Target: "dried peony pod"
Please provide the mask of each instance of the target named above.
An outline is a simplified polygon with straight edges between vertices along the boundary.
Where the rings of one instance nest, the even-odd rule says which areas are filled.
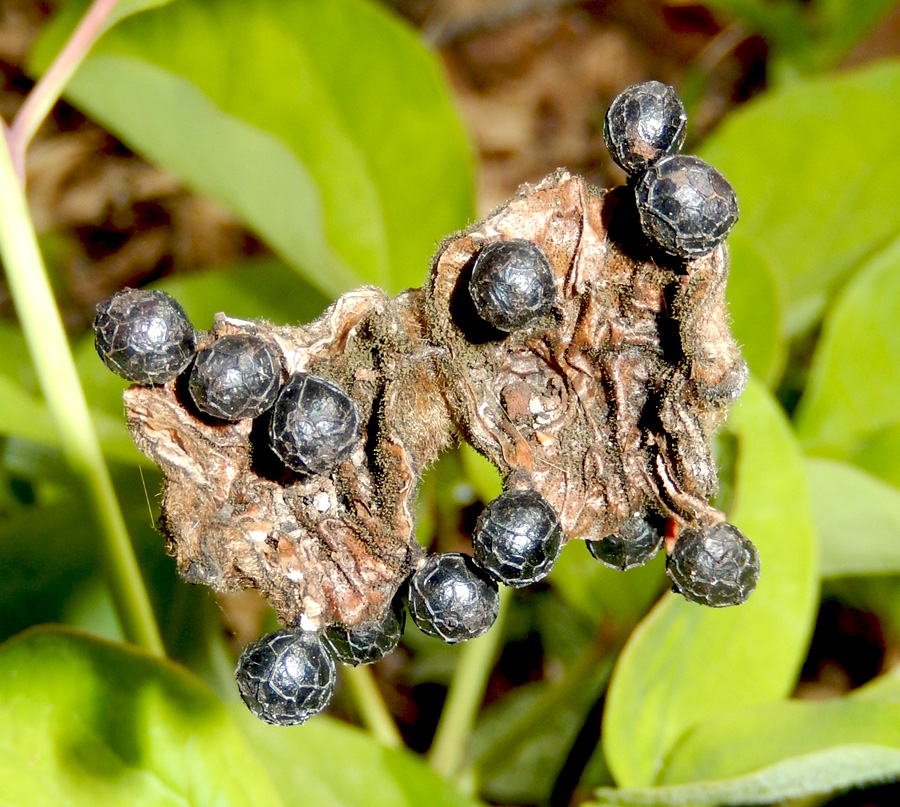
[[[126,392],[127,419],[137,446],[161,466],[167,478],[162,521],[182,576],[222,591],[246,586],[260,589],[286,624],[313,631],[337,622],[347,628],[379,620],[408,576],[426,561],[414,535],[413,502],[421,472],[444,450],[464,438],[498,466],[507,490],[536,490],[557,514],[565,539],[597,540],[620,532],[628,520],[645,513],[694,529],[724,522],[725,516],[707,503],[717,484],[709,440],[746,383],[747,368],[729,331],[725,299],[727,252],[721,245],[699,258],[662,263],[643,237],[631,192],[624,187],[607,192],[591,188],[579,177],[561,170],[520,192],[490,217],[447,239],[437,251],[427,286],[390,298],[378,289],[365,287],[345,294],[311,324],[290,328],[217,316],[212,331],[199,339],[199,349],[227,334],[248,334],[266,340],[279,357],[287,377],[303,372],[325,380],[348,395],[359,411],[359,435],[331,470],[308,474],[285,467],[270,447],[267,416],[232,423],[214,422],[194,409],[181,379],[156,387],[133,387]],[[549,260],[554,286],[526,327],[504,332],[479,315],[469,284],[476,258],[486,245],[508,239],[534,243]]]

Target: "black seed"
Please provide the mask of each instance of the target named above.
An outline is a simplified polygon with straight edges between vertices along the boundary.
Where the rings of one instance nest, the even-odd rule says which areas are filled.
[[[469,556],[459,553],[447,553],[428,557],[421,568],[411,576],[409,586],[409,609],[411,617],[424,633],[438,637],[449,643],[456,643],[480,636],[490,628],[498,615],[499,599],[497,584]]]
[[[109,369],[129,381],[147,385],[167,383],[177,377],[189,364],[195,353],[195,331],[181,305],[167,293],[157,290],[124,289],[97,305],[93,326],[96,350]]]
[[[633,515],[622,523],[619,533],[607,535],[597,540],[587,540],[586,545],[592,556],[607,566],[620,570],[626,570],[643,565],[656,556],[665,538],[656,527],[640,515]]]
[[[688,600],[713,607],[736,605],[744,603],[756,587],[760,571],[759,555],[754,545],[733,525],[726,523],[685,531],[679,536],[667,561],[667,572],[673,583],[673,587]]]
[[[298,371],[285,384],[274,405],[270,427],[270,434],[273,450],[287,466],[297,471],[310,474],[327,474],[351,455],[360,437],[361,418],[357,405],[339,386],[323,378]]]
[[[248,645],[239,659],[235,674],[242,699],[254,715],[265,722],[282,726],[301,724],[327,707],[333,697],[336,675],[335,662],[317,635],[313,632],[282,630],[270,634]]]
[[[550,572],[561,551],[563,538],[557,514],[549,503],[534,490],[510,490],[500,495],[485,508],[478,520],[473,538],[474,558],[498,581],[512,587],[523,587],[544,579]]]
[[[351,627],[336,624],[328,627],[324,633],[324,638],[336,658],[342,663],[352,666],[375,663],[395,649],[403,633],[406,612],[392,606],[387,608],[384,615],[380,620]]]
[[[664,251],[682,258],[693,258],[708,253],[725,239],[739,217],[737,199],[731,186],[719,172],[698,157],[686,155],[676,155],[661,160],[650,167],[636,186],[636,203],[644,235]]]
[[[198,351],[189,379],[190,394],[200,410],[214,417],[230,421],[256,417],[273,405],[277,397],[281,378],[281,369],[278,356],[267,341],[256,336],[247,334],[229,334],[221,337],[207,347]]]
[[[681,148],[685,138],[687,117],[682,103],[673,88],[657,81],[647,81],[627,88],[614,99],[607,112],[604,123],[603,137],[614,161],[630,175],[639,174],[655,161],[675,153]]]
[[[469,292],[479,316],[495,328],[507,332],[528,327],[545,315],[551,310],[556,299],[556,279],[550,262],[544,250],[533,242],[521,239],[491,242],[482,248],[476,259],[469,284]]]

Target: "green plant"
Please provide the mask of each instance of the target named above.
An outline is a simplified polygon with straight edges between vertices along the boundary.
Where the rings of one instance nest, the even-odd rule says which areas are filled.
[[[772,803],[900,777],[897,674],[889,673],[847,696],[822,702],[790,700],[812,631],[820,590],[869,606],[890,626],[900,612],[900,475],[896,459],[900,438],[900,255],[896,214],[899,65],[895,60],[843,75],[820,75],[786,84],[733,114],[699,151],[735,185],[743,217],[731,236],[730,314],[754,378],[718,442],[723,508],[759,548],[764,570],[757,591],[741,608],[708,611],[666,594],[662,559],[623,575],[594,563],[581,546],[566,546],[545,590],[519,596],[502,590],[499,620],[487,635],[455,650],[408,629],[408,680],[447,683],[448,695],[426,764],[406,750],[367,670],[346,670],[338,707],[368,728],[367,732],[321,716],[297,730],[259,725],[237,699],[216,606],[203,590],[179,583],[147,516],[140,472],[153,491],[160,478],[135,451],[121,421],[121,384],[103,369],[87,336],[68,344],[58,319],[21,189],[25,146],[65,84],[69,98],[141,153],[239,214],[275,250],[276,258],[163,283],[199,326],[217,312],[282,321],[310,320],[330,297],[365,282],[395,291],[421,282],[436,241],[472,218],[472,158],[435,62],[405,26],[363,0],[98,2],[63,56],[53,59],[85,4],[70,3],[34,52],[34,71],[49,70],[0,145],[0,249],[22,328],[0,326],[0,430],[5,435],[0,466],[0,563],[6,583],[0,599],[7,642],[0,649],[0,800],[13,804],[290,804],[301,794],[318,805],[473,804],[474,792],[499,801],[546,803],[581,730],[602,703],[602,739],[581,779],[599,804],[647,805]],[[450,551],[460,504],[499,495],[496,476],[479,455],[451,452],[424,480],[418,529]],[[557,675],[520,686],[479,709],[499,649],[536,634]],[[782,64],[829,65],[845,31],[808,59],[814,35],[795,45],[776,24]],[[794,4],[742,4],[746,14],[795,13]],[[116,641],[99,640],[71,628],[25,627],[56,620]],[[27,342],[36,371],[19,359]],[[108,28],[86,59],[87,43]]]

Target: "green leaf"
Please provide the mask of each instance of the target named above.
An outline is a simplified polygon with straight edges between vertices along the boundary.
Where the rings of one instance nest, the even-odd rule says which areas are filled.
[[[106,30],[127,17],[140,12],[168,4],[171,0],[118,0],[109,16],[106,20],[104,30]],[[68,5],[64,8],[68,9]]]
[[[795,83],[748,104],[727,119],[703,147],[700,154],[723,172],[736,189],[742,216],[734,235],[750,242],[774,274],[783,306],[785,335],[796,335],[817,319],[828,297],[855,266],[900,234],[900,224],[895,214],[896,189],[900,184],[900,161],[895,159],[896,144],[900,138],[900,108],[894,101],[900,94],[900,63],[891,61],[851,73]]]
[[[883,687],[863,697],[857,695],[821,702],[789,701],[744,709],[704,722],[678,742],[660,778],[660,787],[637,790],[597,791],[604,803],[630,805],[717,805],[725,803],[739,805],[779,802],[785,799],[826,794],[846,788],[874,783],[900,775],[900,704],[877,695],[891,693],[891,689]]]
[[[624,573],[605,566],[589,555],[583,541],[573,540],[566,545],[554,568],[550,581],[554,589],[571,605],[595,623],[606,619],[617,625],[633,625],[650,607],[665,587],[664,561],[660,558],[640,568]]]
[[[472,738],[470,758],[479,779],[479,791],[492,801],[503,803],[549,803],[555,782],[567,759],[588,712],[600,695],[609,675],[610,664],[609,660],[593,664],[591,671],[581,670],[577,681],[565,680],[552,685],[544,681],[531,683],[513,690],[505,697],[484,710]],[[571,675],[574,670],[567,670],[566,675]]]
[[[823,577],[900,571],[900,490],[893,487],[850,465],[841,462],[809,458],[807,463],[819,541],[821,573]]]
[[[824,701],[787,701],[746,708],[705,722],[681,739],[673,751],[660,778],[660,784],[679,784],[728,778],[753,772],[784,761],[847,745],[871,745],[900,750],[900,704],[874,699],[862,699],[851,696]],[[828,787],[812,792],[828,792]]]
[[[728,427],[738,439],[736,507],[729,517],[759,548],[763,572],[757,589],[744,606],[717,610],[705,609],[670,593],[633,633],[616,667],[604,715],[603,747],[611,772],[622,787],[644,787],[654,783],[668,754],[684,732],[708,718],[745,705],[763,703],[786,696],[792,687],[805,651],[815,613],[817,582],[813,525],[803,457],[779,408],[758,383],[752,381],[739,404],[731,412]]]
[[[778,379],[785,360],[786,348],[781,336],[782,330],[780,303],[776,281],[771,268],[752,243],[736,234],[729,243],[732,264],[729,274],[727,295],[734,337],[741,346],[742,353],[754,376],[771,383]]]
[[[223,203],[253,227],[290,264],[321,290],[333,296],[361,283],[377,283],[392,291],[423,282],[436,242],[472,217],[473,184],[470,148],[454,110],[437,59],[422,46],[411,29],[376,4],[359,0],[314,0],[286,4],[271,0],[181,0],[122,22],[100,40],[70,84],[67,96],[144,156],[170,170],[193,188]],[[43,68],[67,31],[57,24],[41,40],[31,65]]]
[[[859,444],[857,448],[850,456],[851,462],[877,477],[900,489],[900,464],[897,460],[900,455],[900,422],[874,432]]]
[[[0,785],[0,803],[35,806],[119,804],[183,807],[187,805],[279,805],[283,803],[254,756],[234,727],[222,705],[202,683],[178,667],[121,646],[57,628],[29,630],[0,647]]]
[[[266,319],[279,324],[295,325],[308,322],[320,315],[329,302],[328,298],[289,268],[285,263],[276,258],[246,260],[228,267],[217,267],[208,271],[174,276],[154,285],[175,297],[184,307],[195,326],[201,328],[211,327],[213,317],[218,311],[242,319]]]
[[[887,249],[875,257],[849,284],[827,319],[814,359],[807,388],[796,415],[798,434],[809,452],[836,457],[845,457],[876,431],[897,424],[900,419],[900,329],[896,326],[900,318],[900,238]]]
[[[727,779],[665,787],[621,790],[601,789],[596,790],[597,803],[586,803],[584,807],[619,805],[625,807],[718,807],[725,804],[734,807],[779,803],[789,800],[824,795],[848,789],[889,781],[900,775],[900,751],[873,745],[846,745],[777,763],[757,772]]]
[[[236,702],[231,710],[233,718],[246,738],[264,761],[272,780],[276,783],[285,804],[315,805],[319,807],[419,807],[423,805],[438,807],[475,807],[479,802],[456,791],[436,774],[418,757],[406,751],[385,748],[363,732],[324,717],[316,718],[298,730],[287,730],[267,725],[254,718],[242,704]]]

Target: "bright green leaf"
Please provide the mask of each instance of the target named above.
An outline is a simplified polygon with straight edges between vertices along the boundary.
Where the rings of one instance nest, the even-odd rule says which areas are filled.
[[[878,696],[889,691],[884,686],[865,697],[855,695],[823,702],[788,701],[747,708],[703,723],[679,741],[665,767],[658,787],[638,790],[598,791],[602,803],[629,805],[753,805],[815,795],[823,795],[846,788],[874,783],[900,775],[900,704]]]
[[[686,602],[675,594],[667,595],[636,630],[619,660],[609,692],[604,722],[603,747],[610,769],[622,787],[644,787],[654,783],[668,754],[683,733],[709,717],[746,705],[762,703],[784,697],[792,687],[805,652],[815,612],[817,585],[813,523],[803,459],[780,409],[756,381],[751,383],[739,404],[731,412],[728,427],[738,439],[736,506],[729,517],[759,547],[762,571],[758,588],[744,606],[715,610]]]
[[[900,571],[900,490],[895,488],[848,464],[829,460],[811,459],[807,461],[813,505],[819,539],[821,573],[823,577],[860,574],[896,572]]]
[[[264,760],[271,778],[277,785],[285,804],[315,805],[322,807],[475,807],[479,802],[456,791],[436,774],[419,758],[408,752],[385,748],[363,732],[324,717],[315,718],[298,730],[271,727],[254,718],[242,704],[234,703],[232,716],[246,739]]]
[[[887,62],[856,72],[796,83],[761,97],[738,110],[705,142],[701,154],[722,172],[736,188],[742,216],[734,235],[750,242],[773,272],[784,307],[785,334],[794,335],[816,320],[829,296],[854,267],[900,234],[896,208],[896,189],[900,184],[900,161],[895,159],[896,144],[900,139],[900,108],[895,102],[900,93],[900,62]]]
[[[730,714],[708,720],[682,738],[673,750],[660,779],[660,784],[671,785],[728,778],[762,770],[772,765],[841,746],[856,745],[882,746],[900,751],[900,705],[881,700],[844,697],[823,701],[787,701],[737,710]],[[827,786],[814,792],[829,792]]]
[[[262,805],[273,807],[283,803],[216,697],[201,682],[175,666],[118,645],[56,628],[31,630],[11,640],[0,648],[0,803],[39,807],[116,804],[164,806]]]
[[[897,423],[900,416],[900,334],[900,238],[886,250],[877,256],[853,279],[828,317],[814,359],[807,388],[796,415],[798,434],[809,452],[844,458],[874,432]]]
[[[422,46],[412,30],[377,4],[358,0],[314,0],[286,4],[271,0],[182,0],[124,21],[102,38],[69,85],[69,98],[149,159],[169,169],[189,185],[234,210],[315,286],[332,296],[361,283],[378,283],[393,291],[423,282],[437,240],[465,224],[472,214],[473,184],[470,149],[454,110],[437,59]],[[44,67],[67,31],[58,24],[42,39],[32,64]]]
[[[900,421],[882,429],[874,431],[867,439],[863,440],[849,457],[851,462],[875,476],[900,489],[900,425]]]
[[[732,325],[732,331],[753,374],[759,378],[771,382],[777,379],[783,366],[785,355],[777,285],[771,269],[752,243],[736,234],[730,241],[729,246],[732,262],[728,280],[727,295]]]
[[[778,763],[756,772],[727,779],[664,787],[624,790],[599,789],[596,793],[598,802],[588,803],[583,807],[688,807],[720,807],[726,803],[730,807],[757,807],[762,804],[782,803],[787,800],[826,795],[843,790],[889,781],[900,775],[900,751],[873,745],[845,745]]]

